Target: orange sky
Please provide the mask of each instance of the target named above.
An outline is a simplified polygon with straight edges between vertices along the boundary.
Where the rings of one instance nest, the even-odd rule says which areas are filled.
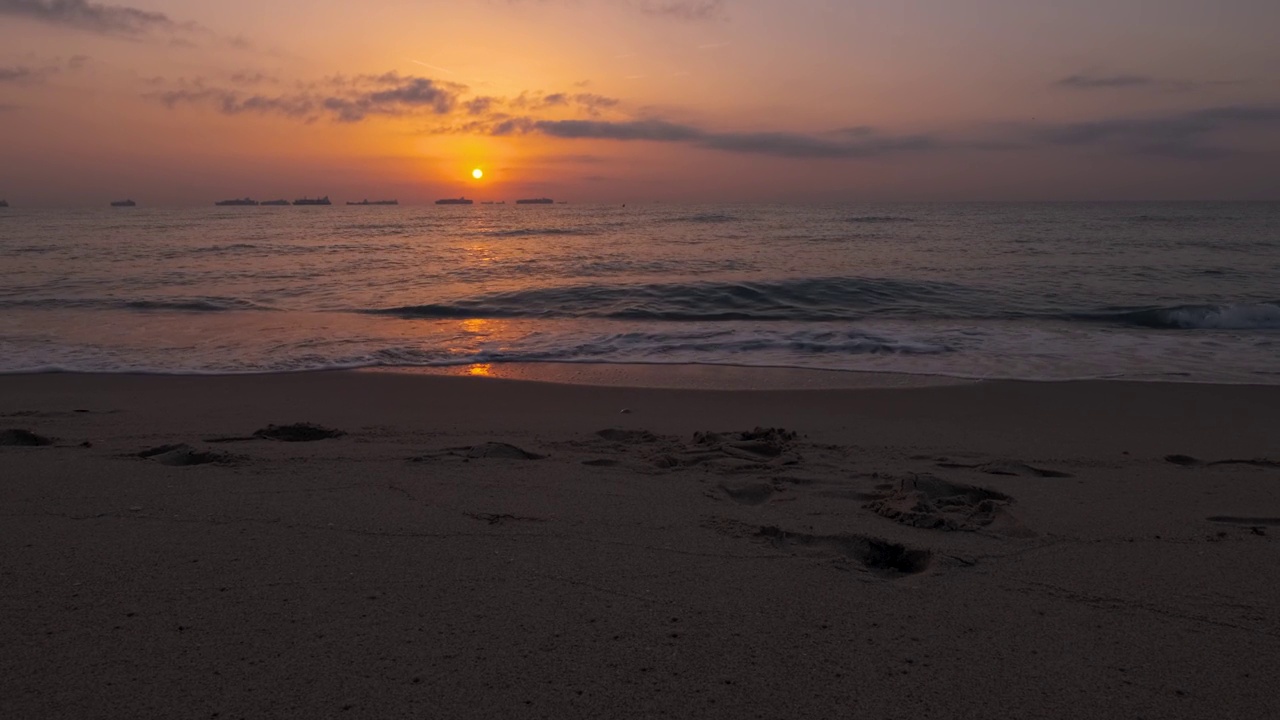
[[[28,205],[94,205],[126,195],[151,205],[192,204],[248,195],[261,199],[327,194],[336,200],[391,197],[414,203],[463,193],[481,200],[545,194],[581,202],[667,200],[1277,199],[1280,140],[1280,4],[1255,0],[1221,2],[1102,0],[767,1],[763,0],[543,0],[284,2],[154,0],[123,5],[78,0],[0,0],[0,198]],[[469,178],[474,166],[486,170],[481,182]]]

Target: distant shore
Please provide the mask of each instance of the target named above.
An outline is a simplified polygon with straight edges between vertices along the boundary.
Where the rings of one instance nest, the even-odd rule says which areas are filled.
[[[1266,717],[1275,704],[1266,668],[1280,664],[1277,463],[1279,387],[1106,382],[974,382],[947,386],[752,390],[642,388],[380,372],[319,372],[221,377],[56,374],[0,376],[0,503],[4,573],[0,713],[7,717],[95,716],[448,717],[924,717],[1134,717]],[[687,376],[717,387],[713,370],[686,368]]]

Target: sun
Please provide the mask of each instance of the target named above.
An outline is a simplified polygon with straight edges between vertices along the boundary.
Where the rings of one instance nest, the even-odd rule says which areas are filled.
[[[484,175],[483,171],[478,168],[472,170],[471,174],[473,178],[477,180],[481,179]]]

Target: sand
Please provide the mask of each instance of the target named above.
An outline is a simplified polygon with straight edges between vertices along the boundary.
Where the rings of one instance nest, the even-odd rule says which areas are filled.
[[[351,372],[237,377],[0,376],[0,432],[0,457],[0,718],[447,718],[490,717],[1263,718],[1280,716],[1274,669],[1280,666],[1280,387],[1160,384],[981,382],[929,387],[756,390],[669,389]]]

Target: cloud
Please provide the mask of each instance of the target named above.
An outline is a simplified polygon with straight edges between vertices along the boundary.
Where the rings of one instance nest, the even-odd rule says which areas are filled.
[[[1230,155],[1266,134],[1280,132],[1280,105],[1237,105],[1208,107],[1146,117],[1106,117],[1085,121],[1057,123],[990,123],[963,131],[928,130],[903,134],[856,124],[821,133],[774,130],[735,132],[668,120],[658,114],[636,117],[618,99],[590,93],[527,91],[513,97],[473,95],[467,85],[391,72],[380,75],[338,76],[311,83],[297,83],[291,91],[267,92],[254,86],[260,75],[243,71],[239,87],[216,86],[201,80],[172,82],[161,80],[144,96],[168,107],[203,106],[225,115],[270,114],[311,122],[326,118],[336,122],[355,123],[378,117],[401,117],[427,120],[421,133],[502,136],[540,135],[565,140],[666,143],[736,154],[812,160],[845,160],[946,152],[1016,152],[1048,148],[1074,152],[1089,151],[1184,160],[1210,160]],[[26,67],[0,69],[15,78],[25,76]]]
[[[813,160],[845,160],[940,152],[1011,152],[1049,148],[1184,160],[1215,160],[1240,151],[1223,143],[1226,138],[1238,138],[1243,131],[1280,132],[1280,106],[1220,106],[1150,117],[1122,117],[1061,124],[993,124],[964,135],[945,135],[938,133],[892,134],[861,125],[821,134],[780,131],[750,132],[726,132],[655,118],[615,121],[587,119],[556,120],[527,117],[504,117],[471,122],[452,131],[503,136],[535,134],[566,140],[598,140],[669,143],[733,153]]]
[[[702,21],[722,19],[726,18],[726,0],[642,0],[639,7],[642,12],[649,15],[674,18],[689,21]]]
[[[463,104],[468,114],[475,116],[488,114],[494,110],[501,99],[487,96],[483,96],[469,100]]]
[[[126,6],[92,3],[85,0],[0,0],[0,14],[23,17],[53,25],[57,25],[111,35],[140,36],[156,30],[174,30],[184,27],[163,13],[143,10]]]
[[[279,78],[255,71],[246,70],[234,73],[230,77],[230,81],[239,86],[255,86],[267,84],[274,85],[279,83]]]
[[[621,104],[618,99],[592,93],[526,91],[515,97],[469,96],[470,88],[463,84],[391,72],[379,75],[335,76],[316,82],[296,83],[291,91],[269,91],[265,86],[284,84],[277,78],[247,69],[230,75],[231,85],[208,82],[204,79],[168,81],[160,77],[147,81],[154,88],[142,96],[171,108],[182,106],[204,106],[226,115],[250,113],[273,114],[312,122],[326,117],[338,122],[354,123],[376,116],[414,116],[458,118],[471,117],[473,121],[443,129],[435,128],[432,132],[465,133],[504,127],[507,134],[519,130],[515,116],[577,115],[588,118],[597,117]]]
[[[335,77],[292,93],[272,95],[208,86],[198,80],[185,87],[148,93],[143,96],[158,101],[170,108],[186,105],[209,105],[225,115],[236,115],[246,113],[273,114],[310,121],[326,116],[340,122],[359,122],[371,116],[404,116],[421,112],[447,114],[453,111],[465,86],[414,76],[403,76],[393,72],[377,76]]]
[[[34,79],[39,75],[38,71],[25,66],[15,66],[13,67],[0,67],[0,83],[9,82],[22,82]]]
[[[595,117],[601,115],[603,111],[617,107],[621,103],[618,99],[591,93],[557,93],[523,92],[514,99],[490,96],[479,96],[465,101],[460,104],[469,116],[488,116],[492,119],[506,119],[508,111],[540,111],[560,108],[565,109],[575,109],[589,116]]]
[[[1118,118],[1054,125],[1031,132],[1031,141],[1053,146],[1079,148],[1090,147],[1128,154],[1187,159],[1212,159],[1232,154],[1231,149],[1214,144],[1215,137],[1228,132],[1249,129],[1280,130],[1280,106],[1257,106],[1237,105],[1208,108],[1148,118]]]
[[[626,141],[643,140],[665,142],[687,142],[703,139],[707,134],[703,131],[691,126],[677,124],[655,119],[626,122],[614,122],[579,120],[543,121],[530,121],[525,124],[526,131],[538,132],[553,137],[573,139],[604,139]]]
[[[64,61],[60,57],[45,61],[46,64],[36,67],[25,65],[10,66],[6,67],[0,65],[0,83],[11,83],[32,84],[41,83],[64,70],[74,71],[83,68],[88,61],[87,56],[75,55]]]
[[[1076,74],[1054,81],[1053,86],[1061,88],[1080,89],[1092,89],[1151,86],[1158,83],[1155,79],[1147,76],[1135,75],[1121,75],[1099,76]]]
[[[1145,75],[1128,74],[1097,75],[1082,73],[1068,76],[1055,81],[1050,85],[1054,88],[1072,90],[1144,89],[1162,90],[1172,92],[1186,92],[1209,87],[1217,87],[1238,84],[1233,81],[1198,81],[1182,79],[1163,79]]]
[[[623,5],[650,16],[696,22],[727,19],[728,0],[624,0]],[[552,0],[507,0],[508,4],[515,5],[537,2],[542,3],[548,2]],[[603,4],[617,3],[617,0],[597,0]],[[560,0],[566,3],[570,0]]]
[[[834,159],[867,158],[905,152],[936,149],[942,146],[941,141],[929,135],[887,136],[870,131],[856,136],[840,133],[824,136],[785,132],[742,133],[709,131],[695,126],[653,119],[618,122],[579,120],[544,120],[514,119],[490,127],[490,134],[503,135],[522,133],[535,133],[563,139],[584,139],[680,143],[713,150],[799,159]]]

